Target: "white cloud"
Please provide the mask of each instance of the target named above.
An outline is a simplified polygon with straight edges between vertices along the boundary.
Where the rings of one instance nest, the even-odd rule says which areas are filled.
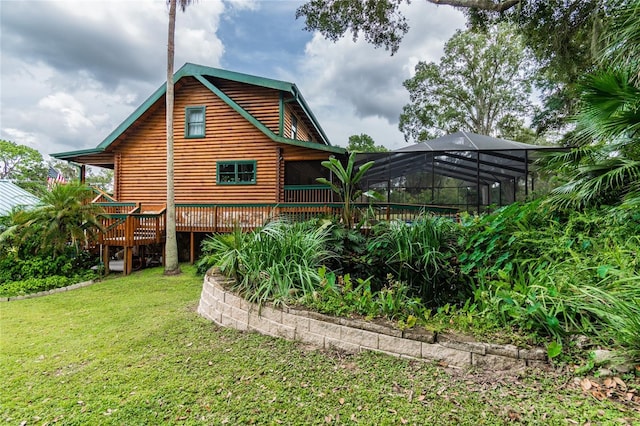
[[[167,6],[165,0],[60,0],[52,1],[25,0],[3,3],[0,18],[1,44],[0,137],[36,148],[44,154],[64,151],[93,148],[164,82],[166,75]],[[397,128],[397,118],[408,97],[401,83],[409,77],[418,60],[438,60],[444,43],[465,22],[462,14],[450,7],[437,7],[423,0],[413,2],[406,10],[412,28],[395,56],[382,49],[376,50],[363,41],[353,42],[350,35],[334,44],[315,34],[303,48],[310,35],[301,30],[301,22],[294,17],[300,1],[263,2],[256,0],[203,0],[190,5],[185,12],[177,11],[175,69],[188,62],[218,67],[224,62],[229,69],[296,82],[333,143],[344,145],[351,134],[368,133],[379,143],[392,147],[401,146],[403,139]],[[226,40],[235,47],[226,53],[220,28],[223,22],[227,24]],[[243,25],[228,25],[245,18]],[[237,28],[244,28],[241,35],[233,33]]]
[[[68,130],[74,133],[93,127],[93,123],[86,117],[83,105],[72,96],[70,94],[58,92],[47,96],[38,103],[38,106],[45,109],[59,113],[62,117],[65,124]]]
[[[167,7],[165,1],[151,0],[109,1],[28,1],[8,2],[2,4],[2,47],[0,60],[3,66],[0,70],[1,86],[0,137],[34,147],[44,154],[70,150],[93,148],[164,82],[166,74]],[[175,69],[187,61],[218,66],[225,49],[215,33],[225,4],[220,0],[200,2],[177,14]]]
[[[350,135],[364,133],[370,135],[376,142],[392,149],[402,146],[404,138],[397,128],[402,107],[409,101],[408,94],[402,85],[403,81],[411,77],[414,67],[419,60],[436,61],[442,56],[443,45],[456,29],[464,26],[465,20],[461,13],[450,7],[438,7],[426,2],[415,2],[403,8],[411,27],[404,39],[398,52],[393,57],[385,49],[376,49],[361,39],[354,42],[349,35],[334,43],[316,34],[306,47],[304,56],[297,67],[297,82],[333,144],[345,146]]]

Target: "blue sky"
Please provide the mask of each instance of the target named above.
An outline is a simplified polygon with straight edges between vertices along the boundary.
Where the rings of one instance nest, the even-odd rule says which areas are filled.
[[[168,12],[165,0],[1,0],[0,5],[0,138],[33,147],[44,154],[95,147],[159,86],[164,82],[166,71],[166,39]],[[295,9],[305,2],[289,0],[199,0],[177,16],[175,69],[190,62],[296,83],[333,144],[345,146],[350,135],[365,133],[390,149],[406,145],[397,127],[398,117],[409,96],[401,83],[411,75],[418,60],[438,61],[444,44],[457,28],[463,28],[465,23],[462,13],[448,6],[436,6],[423,0],[415,0],[404,9],[412,28],[395,56],[348,36],[333,44],[317,34],[303,31],[304,21],[295,19]]]

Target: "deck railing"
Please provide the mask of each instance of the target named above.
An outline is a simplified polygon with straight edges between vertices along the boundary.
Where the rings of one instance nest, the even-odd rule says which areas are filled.
[[[332,215],[339,214],[340,205],[334,205],[318,203],[314,204],[280,203],[266,204],[176,204],[176,228],[178,232],[227,232],[237,227],[248,230],[260,227],[270,220],[277,217],[284,217],[294,220],[305,220],[322,215]]]
[[[158,244],[163,242],[166,234],[166,211],[163,210],[158,213],[139,213],[139,208],[135,208],[133,212],[125,213],[107,213],[102,215],[102,219],[103,232],[100,233],[99,242],[101,244],[128,247],[132,247],[138,245]]]
[[[129,214],[137,212],[139,209],[139,204],[135,203],[105,202],[93,202],[93,205],[100,207],[104,213],[109,214]]]
[[[236,226],[248,231],[261,227],[270,220],[281,217],[294,221],[303,221],[318,217],[340,217],[342,210],[342,203],[265,203],[261,204],[176,204],[176,231],[181,232],[214,233],[219,232],[231,232]],[[140,213],[140,205],[133,203],[99,203],[103,209],[102,222],[103,229],[98,242],[102,244],[126,247],[163,243],[166,235],[166,211]],[[457,219],[458,209],[435,206],[423,206],[387,203],[361,204],[353,205],[357,210],[356,220],[364,220],[368,224],[383,221],[397,220],[408,222],[415,220],[420,214],[427,213]]]
[[[276,203],[272,204],[176,204],[176,228],[178,232],[230,232],[235,226],[247,230],[258,228],[274,218],[282,217],[295,221],[302,221],[321,216],[334,217],[339,217],[342,210],[342,203]],[[378,204],[354,204],[359,213],[358,217],[363,218],[370,222],[396,220],[410,222],[421,214],[427,213],[457,219],[458,209],[435,206],[419,206],[388,203]]]
[[[284,200],[288,203],[331,203],[337,201],[334,197],[334,193],[327,185],[285,185],[284,190]]]

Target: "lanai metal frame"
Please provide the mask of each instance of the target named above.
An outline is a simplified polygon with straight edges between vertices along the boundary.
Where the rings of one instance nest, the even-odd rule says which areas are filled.
[[[405,147],[394,151],[381,153],[359,153],[355,163],[359,165],[374,159],[375,163],[362,180],[362,185],[367,189],[386,188],[386,199],[390,199],[393,188],[392,181],[404,178],[412,174],[422,172],[430,173],[432,177],[438,175],[452,178],[464,183],[468,188],[475,188],[476,199],[474,205],[466,207],[470,210],[480,211],[489,204],[502,205],[516,201],[519,189],[523,191],[525,197],[534,190],[533,165],[539,151],[563,149],[556,146],[538,146],[466,132],[458,132],[435,139]],[[489,194],[492,187],[498,188],[499,200],[491,200]],[[507,197],[502,197],[504,186],[511,187],[512,193]],[[436,190],[435,180],[424,189]]]

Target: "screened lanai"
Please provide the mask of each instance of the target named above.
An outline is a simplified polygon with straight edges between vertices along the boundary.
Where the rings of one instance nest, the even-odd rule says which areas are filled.
[[[538,146],[466,132],[458,132],[389,152],[377,153],[358,153],[356,159],[358,166],[374,159],[374,166],[367,172],[360,185],[366,190],[373,189],[383,196],[386,202],[393,203],[446,206],[458,208],[462,211],[479,212],[486,211],[489,207],[506,205],[525,198],[535,189],[534,168],[533,164],[540,150],[557,150],[559,147]]]

